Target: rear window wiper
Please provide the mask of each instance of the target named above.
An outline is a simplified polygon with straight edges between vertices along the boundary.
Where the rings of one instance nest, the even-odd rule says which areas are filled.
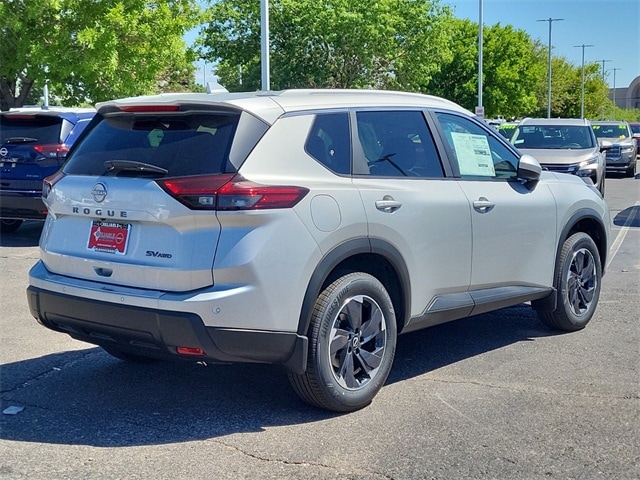
[[[110,160],[103,162],[109,173],[115,173],[123,171],[130,171],[144,173],[157,173],[165,175],[168,173],[168,170],[157,166],[141,162],[128,160]]]
[[[11,138],[6,138],[3,143],[22,143],[37,142],[38,140],[37,138],[27,137],[9,137]]]

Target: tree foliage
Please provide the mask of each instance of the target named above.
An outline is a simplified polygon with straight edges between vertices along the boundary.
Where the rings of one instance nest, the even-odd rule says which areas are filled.
[[[270,35],[271,85],[273,89],[314,87],[337,88],[378,88],[420,91],[439,68],[441,62],[448,60],[449,21],[452,17],[449,8],[440,5],[438,0],[276,0],[270,3]],[[259,2],[252,0],[221,0],[210,7],[209,14],[212,20],[202,33],[202,55],[209,61],[217,64],[216,72],[222,84],[231,90],[255,90],[261,87]]]
[[[510,26],[503,27],[497,24],[493,26],[485,26],[483,32],[483,101],[486,116],[523,116],[537,107],[536,87],[539,79],[545,73],[542,48],[522,30],[515,30]],[[449,62],[441,66],[440,72],[434,76],[429,85],[431,92],[448,98],[472,110],[478,101],[478,24],[467,20],[455,19],[454,34],[451,46],[453,55]]]
[[[199,23],[200,10],[195,0],[4,0],[0,5],[0,100],[2,109],[22,105],[29,96],[32,88],[48,85],[51,96],[61,103],[70,105],[103,100],[115,97],[159,92],[168,87],[176,88],[193,78],[194,53],[187,49],[183,39],[184,33]]]

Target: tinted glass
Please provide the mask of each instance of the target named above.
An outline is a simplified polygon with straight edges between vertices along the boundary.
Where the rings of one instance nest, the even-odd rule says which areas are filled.
[[[236,171],[229,161],[229,153],[238,121],[240,115],[232,114],[185,114],[156,116],[142,115],[114,115],[103,118],[80,143],[65,166],[64,171],[71,174],[100,175],[112,174],[132,176],[136,169],[113,171],[109,169],[108,162],[139,162],[166,170],[166,176],[181,176],[231,172]]]
[[[42,144],[55,144],[60,143],[60,135],[62,119],[57,117],[33,116],[25,115],[24,118],[9,117],[5,116],[0,117],[0,143],[24,141],[26,139],[32,139]]]
[[[351,154],[349,120],[347,112],[338,113],[318,114],[315,119],[305,146],[305,150],[319,162],[334,172],[341,174],[349,174],[351,170]]]
[[[369,168],[370,175],[374,176],[397,177],[419,177],[438,178],[443,177],[443,170],[431,134],[421,111],[383,111],[373,112],[365,111],[357,113],[358,134]]]
[[[513,179],[517,177],[517,170],[518,158],[511,150],[491,134],[469,119],[452,114],[438,113],[437,115],[446,143],[450,149],[454,160],[458,166],[461,177],[498,178]]]
[[[597,124],[592,126],[595,134],[598,138],[618,138],[622,139],[626,138],[630,136],[629,130],[626,124]]]
[[[519,127],[511,140],[514,145],[519,148],[540,149],[590,149],[595,147],[595,140],[592,135],[590,127],[586,126],[533,125],[524,125]]]

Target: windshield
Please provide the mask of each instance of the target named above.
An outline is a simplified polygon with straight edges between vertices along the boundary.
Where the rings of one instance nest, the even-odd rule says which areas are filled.
[[[598,138],[617,138],[622,139],[626,138],[630,136],[629,131],[627,125],[623,124],[602,124],[598,125],[593,125],[593,129],[595,133]]]
[[[589,149],[594,148],[595,142],[589,126],[533,125],[525,125],[517,128],[511,141],[517,148],[532,149]]]
[[[630,127],[633,133],[636,134],[640,134],[640,124],[633,124],[635,125],[630,125]]]

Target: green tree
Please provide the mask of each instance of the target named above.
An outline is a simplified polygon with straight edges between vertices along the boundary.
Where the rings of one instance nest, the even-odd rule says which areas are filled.
[[[115,97],[161,92],[166,87],[184,84],[184,79],[193,78],[193,62],[195,55],[184,43],[183,34],[200,22],[200,8],[195,0],[4,0],[0,5],[0,105],[1,110],[23,105],[33,89],[48,85],[51,96],[64,104],[73,105],[104,100]]]
[[[539,43],[533,41],[525,31],[513,29],[511,25],[503,26],[498,24],[491,26],[485,26],[483,32],[483,100],[486,116],[524,116],[537,107],[536,87],[540,78],[546,70],[544,66],[544,52]],[[429,83],[429,92],[446,97],[472,110],[478,101],[478,24],[466,19],[456,19],[453,23],[452,57],[449,62],[441,65],[440,72],[435,75]]]
[[[277,0],[270,3],[270,39],[271,85],[272,89],[293,88],[378,88],[420,91],[439,68],[440,63],[448,60],[449,20],[453,18],[448,7],[440,5],[438,0]],[[259,2],[252,0],[221,0],[210,7],[209,14],[212,20],[202,32],[202,56],[210,62],[217,64],[216,72],[222,84],[230,90],[255,90],[261,87]]]

